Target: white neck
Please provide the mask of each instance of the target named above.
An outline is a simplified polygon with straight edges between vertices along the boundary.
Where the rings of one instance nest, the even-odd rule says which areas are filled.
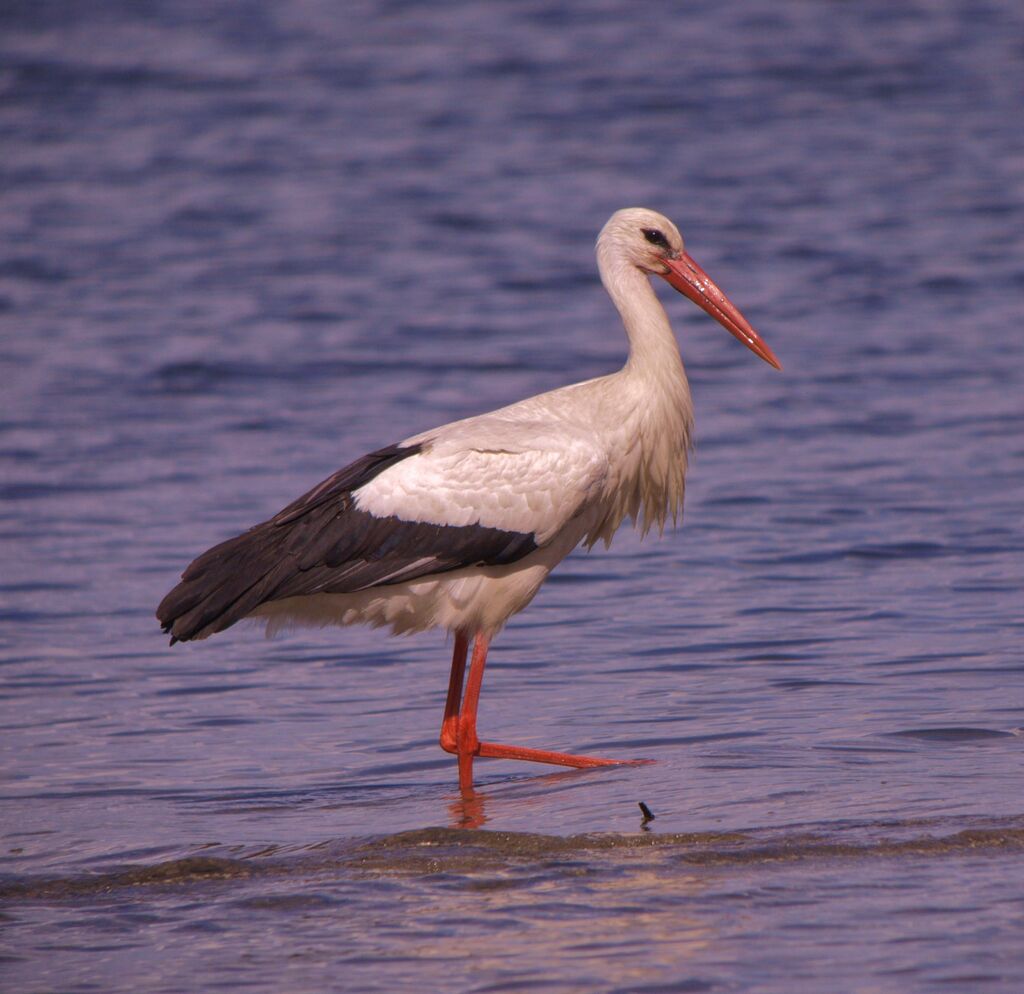
[[[603,239],[598,246],[598,263],[602,281],[622,319],[629,341],[629,358],[622,371],[609,378],[630,402],[619,408],[621,430],[625,432],[624,446],[631,454],[621,462],[621,472],[607,518],[590,534],[591,543],[600,537],[607,541],[624,516],[634,517],[643,532],[654,525],[660,529],[667,518],[676,519],[682,507],[687,456],[691,444],[693,421],[692,403],[680,353],[667,316],[650,283],[649,277]]]
[[[629,358],[625,368],[626,372],[656,381],[664,379],[667,373],[670,378],[685,377],[678,346],[667,316],[651,285],[649,276],[613,250],[604,252],[600,246],[598,253],[598,264],[602,283],[621,317],[629,342]]]

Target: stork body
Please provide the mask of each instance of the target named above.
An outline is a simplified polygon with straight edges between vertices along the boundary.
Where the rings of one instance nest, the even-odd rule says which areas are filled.
[[[424,432],[349,464],[268,521],[200,555],[157,609],[157,616],[174,641],[204,638],[244,618],[266,618],[269,630],[294,624],[387,626],[397,633],[442,627],[455,634],[455,650],[440,744],[458,755],[462,790],[471,792],[473,756],[499,756],[574,766],[606,765],[614,761],[480,742],[476,735],[476,709],[489,642],[509,618],[528,604],[552,569],[579,543],[609,542],[626,517],[645,531],[676,518],[682,506],[693,419],[690,393],[676,341],[648,277],[657,273],[690,297],[765,360],[778,367],[774,356],[736,309],[685,252],[681,237],[670,221],[652,211],[634,208],[615,213],[598,238],[598,260],[602,280],[622,318],[629,340],[629,359],[619,372],[538,395],[493,412]],[[470,640],[475,642],[468,686],[463,697],[463,677]]]

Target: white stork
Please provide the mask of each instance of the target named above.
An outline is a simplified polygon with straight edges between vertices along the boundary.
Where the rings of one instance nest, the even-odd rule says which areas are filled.
[[[629,342],[628,362],[618,372],[544,393],[489,413],[444,425],[371,453],[346,466],[268,520],[198,556],[160,605],[156,615],[173,642],[205,638],[245,618],[266,618],[269,629],[291,624],[388,626],[397,634],[440,627],[454,633],[454,650],[440,744],[458,757],[460,789],[470,795],[475,756],[510,758],[575,767],[611,765],[618,761],[479,741],[476,726],[478,702],[489,643],[512,615],[526,607],[551,571],[578,544],[608,543],[625,518],[631,518],[644,534],[680,512],[693,425],[691,396],[675,337],[648,278],[655,273],[692,300],[761,358],[781,369],[775,356],[738,310],[687,253],[679,230],[666,218],[652,210],[633,208],[616,211],[598,236],[597,256],[601,279],[623,321]],[[464,697],[464,674],[470,641],[474,648]]]

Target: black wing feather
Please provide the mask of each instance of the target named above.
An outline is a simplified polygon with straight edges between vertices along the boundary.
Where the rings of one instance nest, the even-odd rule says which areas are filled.
[[[157,609],[157,618],[173,642],[205,637],[228,627],[268,601],[317,593],[347,593],[474,565],[505,565],[516,561],[538,548],[533,535],[476,525],[448,526],[375,516],[354,506],[351,494],[385,469],[422,451],[420,445],[404,447],[392,446],[373,452],[342,468],[269,520],[202,553],[183,573],[181,582],[167,594]]]

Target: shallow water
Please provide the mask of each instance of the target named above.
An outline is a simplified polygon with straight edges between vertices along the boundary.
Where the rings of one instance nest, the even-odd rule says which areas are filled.
[[[8,4],[0,17],[0,352],[2,805],[5,989],[78,991],[311,990],[1019,991],[1024,983],[1022,598],[1024,147],[1019,121],[1022,13],[1013,4],[694,4],[683,18],[666,5],[408,5],[300,3],[277,5]],[[451,648],[437,633],[396,641],[374,631],[297,632],[270,642],[244,626],[203,644],[167,648],[151,612],[184,564],[208,545],[262,519],[347,460],[420,429],[617,367],[625,344],[596,277],[591,244],[608,213],[631,202],[665,210],[784,362],[778,375],[675,295],[666,295],[695,393],[699,435],[682,530],[570,558],[495,644],[481,709],[482,732],[498,741],[658,760],[650,766],[573,773],[481,760],[477,797],[459,800],[452,761],[435,746]],[[639,800],[657,815],[642,827]]]
[[[697,991],[727,989],[857,989],[866,972],[876,976],[871,989],[907,989],[907,960],[920,962],[914,979],[942,990],[1018,984],[1023,977],[1015,952],[991,939],[1020,925],[1020,889],[994,871],[1024,852],[1024,820],[952,832],[940,822],[829,827],[824,836],[796,827],[784,833],[711,833],[560,836],[444,829],[399,833],[370,842],[325,843],[296,852],[230,853],[218,846],[187,859],[73,881],[41,881],[5,896],[21,901],[19,927],[51,934],[46,948],[62,965],[36,967],[33,977],[44,983],[74,976],[110,990],[112,978],[128,976],[154,990],[183,991],[199,976],[207,989],[235,986],[271,990],[357,989],[362,990],[618,990]],[[971,887],[952,887],[946,872],[952,863],[971,875]]]

